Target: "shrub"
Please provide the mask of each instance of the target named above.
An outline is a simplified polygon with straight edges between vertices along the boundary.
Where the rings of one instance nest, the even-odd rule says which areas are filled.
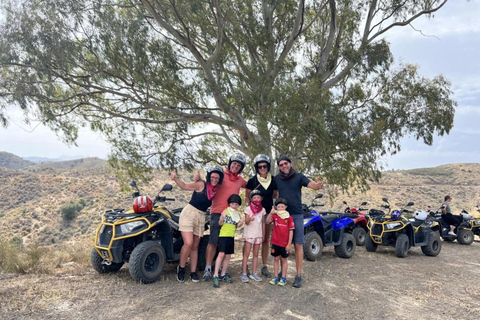
[[[60,210],[62,217],[65,221],[70,221],[74,219],[83,208],[85,203],[82,198],[80,201],[76,202],[71,201],[70,203],[62,207]]]

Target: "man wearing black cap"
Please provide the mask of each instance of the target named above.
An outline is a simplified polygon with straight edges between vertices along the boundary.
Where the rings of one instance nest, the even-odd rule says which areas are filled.
[[[303,261],[303,248],[304,238],[303,221],[302,198],[301,193],[302,187],[307,187],[316,190],[322,189],[323,185],[320,181],[320,177],[317,178],[317,182],[312,181],[301,173],[297,173],[291,166],[291,161],[289,157],[284,155],[277,159],[277,164],[279,168],[279,174],[275,177],[275,181],[279,193],[279,197],[286,199],[289,205],[288,210],[294,221],[295,227],[293,241],[295,249],[295,255],[297,274],[293,286],[298,288],[301,287],[301,272]]]

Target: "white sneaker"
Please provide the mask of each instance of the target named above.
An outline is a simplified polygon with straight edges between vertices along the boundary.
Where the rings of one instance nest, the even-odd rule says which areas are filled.
[[[245,282],[243,283],[249,282],[248,276],[244,273],[242,273],[240,277],[242,282]]]
[[[457,236],[453,231],[450,231],[449,230],[448,235]]]
[[[254,273],[249,276],[252,280],[259,282],[263,280],[262,279],[258,274],[259,273]]]

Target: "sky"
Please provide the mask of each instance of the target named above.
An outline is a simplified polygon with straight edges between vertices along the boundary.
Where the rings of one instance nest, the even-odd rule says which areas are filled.
[[[480,39],[480,3],[466,0],[451,0],[430,19],[424,18],[415,20],[411,26],[397,28],[387,35],[396,63],[411,63],[419,65],[419,73],[423,76],[431,78],[442,73],[451,83],[454,94],[453,98],[459,103],[455,115],[454,126],[449,135],[434,138],[433,146],[429,146],[412,138],[401,139],[402,150],[398,154],[381,159],[385,169],[408,169],[435,166],[452,163],[480,162],[480,125]],[[65,145],[57,136],[47,128],[37,123],[30,126],[23,123],[21,114],[12,110],[10,114],[10,126],[6,129],[0,126],[0,151],[6,151],[22,157],[29,157],[33,156],[51,158],[70,157],[97,157],[105,159],[108,157],[109,147],[100,136],[86,129],[80,131],[77,143],[78,147]]]

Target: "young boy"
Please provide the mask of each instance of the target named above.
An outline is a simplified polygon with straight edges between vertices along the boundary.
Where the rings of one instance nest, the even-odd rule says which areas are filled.
[[[263,240],[264,217],[266,212],[261,203],[262,199],[262,193],[258,190],[252,190],[249,196],[250,200],[250,205],[246,207],[244,212],[245,216],[245,225],[243,234],[244,244],[241,281],[244,282],[249,282],[247,274],[247,262],[252,248],[253,246],[253,273],[249,277],[255,281],[262,281],[262,278],[257,274],[258,256],[259,250]]]
[[[273,233],[271,240],[271,254],[274,258],[274,275],[278,275],[280,260],[281,262],[281,278],[275,277],[268,283],[273,285],[277,284],[284,287],[286,283],[287,261],[291,248],[292,241],[295,228],[294,222],[288,211],[286,211],[287,207],[287,200],[283,198],[278,198],[275,203],[275,210],[272,211],[267,218],[267,223],[274,223]]]
[[[222,212],[219,221],[220,229],[218,246],[219,252],[216,262],[214,275],[212,279],[213,287],[218,288],[220,279],[221,280],[228,283],[232,283],[233,281],[227,273],[228,266],[231,256],[234,252],[234,239],[236,228],[243,225],[243,220],[237,210],[242,202],[240,196],[236,194],[232,194],[228,199],[228,203],[229,207]],[[222,265],[222,273],[219,277],[219,270]]]

